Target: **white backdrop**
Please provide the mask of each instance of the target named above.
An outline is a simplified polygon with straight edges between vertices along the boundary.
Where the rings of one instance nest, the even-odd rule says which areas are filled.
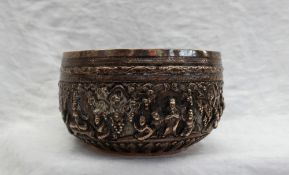
[[[0,84],[0,175],[36,174],[115,174],[119,175],[130,174],[179,174],[269,174],[289,174],[289,110],[289,6],[289,0],[238,0],[234,1],[222,0],[177,0],[104,0],[100,1],[82,0],[48,0],[0,0]],[[148,158],[111,156],[101,153],[79,141],[67,132],[58,109],[58,80],[62,51],[89,49],[100,49],[104,48],[185,48],[217,50],[222,52],[224,70],[225,87],[224,91],[226,108],[218,129],[205,139],[187,150],[173,156]]]

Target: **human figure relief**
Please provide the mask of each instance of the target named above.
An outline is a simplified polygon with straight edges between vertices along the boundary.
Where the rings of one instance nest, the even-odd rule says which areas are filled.
[[[192,91],[191,89],[188,89],[188,94],[187,99],[186,99],[189,104],[189,106],[193,106],[193,102]]]
[[[143,101],[143,106],[145,111],[148,111],[149,110],[149,106],[151,102],[151,100],[146,98],[144,98]]]
[[[138,140],[142,141],[150,137],[151,137],[152,133],[153,135],[153,130],[148,126],[147,125],[145,116],[141,115],[143,116],[140,116],[139,122],[139,126],[135,126],[137,125],[135,123],[134,126],[137,132],[135,136]]]
[[[177,135],[176,131],[180,120],[180,116],[177,108],[176,107],[176,103],[174,98],[171,98],[170,101],[169,106],[170,114],[166,116],[165,121],[166,128],[164,133],[163,136],[164,137],[171,135],[177,136],[175,135]]]
[[[152,112],[151,117],[152,115],[152,120],[151,124],[154,131],[154,133],[157,137],[161,136],[162,132],[162,129],[163,121],[160,116],[157,112]]]
[[[127,114],[127,121],[125,127],[124,125],[124,130],[122,136],[129,136],[133,135],[134,131],[134,127],[133,124],[134,118],[137,112],[137,106],[138,106],[135,100],[131,100],[133,101],[130,101],[129,105],[129,109],[130,109],[128,113]]]
[[[192,110],[191,108],[188,112],[188,114],[187,118],[185,122],[186,122],[186,125],[181,135],[182,136],[189,136],[192,132],[195,126],[194,119],[194,115]]]
[[[110,133],[107,122],[106,118],[104,116],[96,115],[95,116],[94,122],[96,127],[95,137],[96,137],[100,140],[102,140],[108,137]]]
[[[73,93],[72,106],[72,118],[69,124],[69,125],[71,129],[75,129],[79,131],[85,131],[89,128],[88,127],[87,123],[82,120],[81,118],[88,119],[85,117],[80,116],[82,115],[80,111],[81,110],[79,104],[79,95],[75,92]]]

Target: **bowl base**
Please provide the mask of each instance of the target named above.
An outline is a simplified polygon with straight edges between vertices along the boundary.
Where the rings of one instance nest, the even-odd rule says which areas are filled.
[[[201,140],[211,132],[207,132],[205,133],[197,133],[187,137],[175,138],[175,137],[160,139],[149,139],[144,141],[140,141],[135,139],[123,139],[115,141],[99,141],[92,139],[86,135],[75,133],[76,138],[77,137],[85,143],[89,144],[95,147],[104,152],[117,155],[134,156],[157,156],[174,154],[179,152]]]

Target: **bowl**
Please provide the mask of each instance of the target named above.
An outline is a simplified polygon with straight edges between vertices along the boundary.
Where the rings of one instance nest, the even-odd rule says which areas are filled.
[[[213,51],[185,49],[114,49],[110,50],[93,50],[65,52],[63,55],[59,85],[59,102],[63,120],[67,127],[69,132],[83,141],[103,150],[127,154],[158,155],[177,152],[199,141],[208,135],[218,124],[224,109],[222,66],[220,53]]]

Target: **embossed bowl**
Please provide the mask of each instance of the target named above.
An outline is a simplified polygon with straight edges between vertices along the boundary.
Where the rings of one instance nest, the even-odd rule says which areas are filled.
[[[63,56],[59,86],[59,92],[60,110],[69,132],[85,142],[104,150],[122,153],[142,153],[146,155],[172,153],[187,147],[197,142],[209,134],[213,128],[216,128],[224,109],[224,103],[222,89],[223,83],[221,57],[219,52],[201,50],[181,49],[115,49],[113,50],[96,50],[65,52]]]

